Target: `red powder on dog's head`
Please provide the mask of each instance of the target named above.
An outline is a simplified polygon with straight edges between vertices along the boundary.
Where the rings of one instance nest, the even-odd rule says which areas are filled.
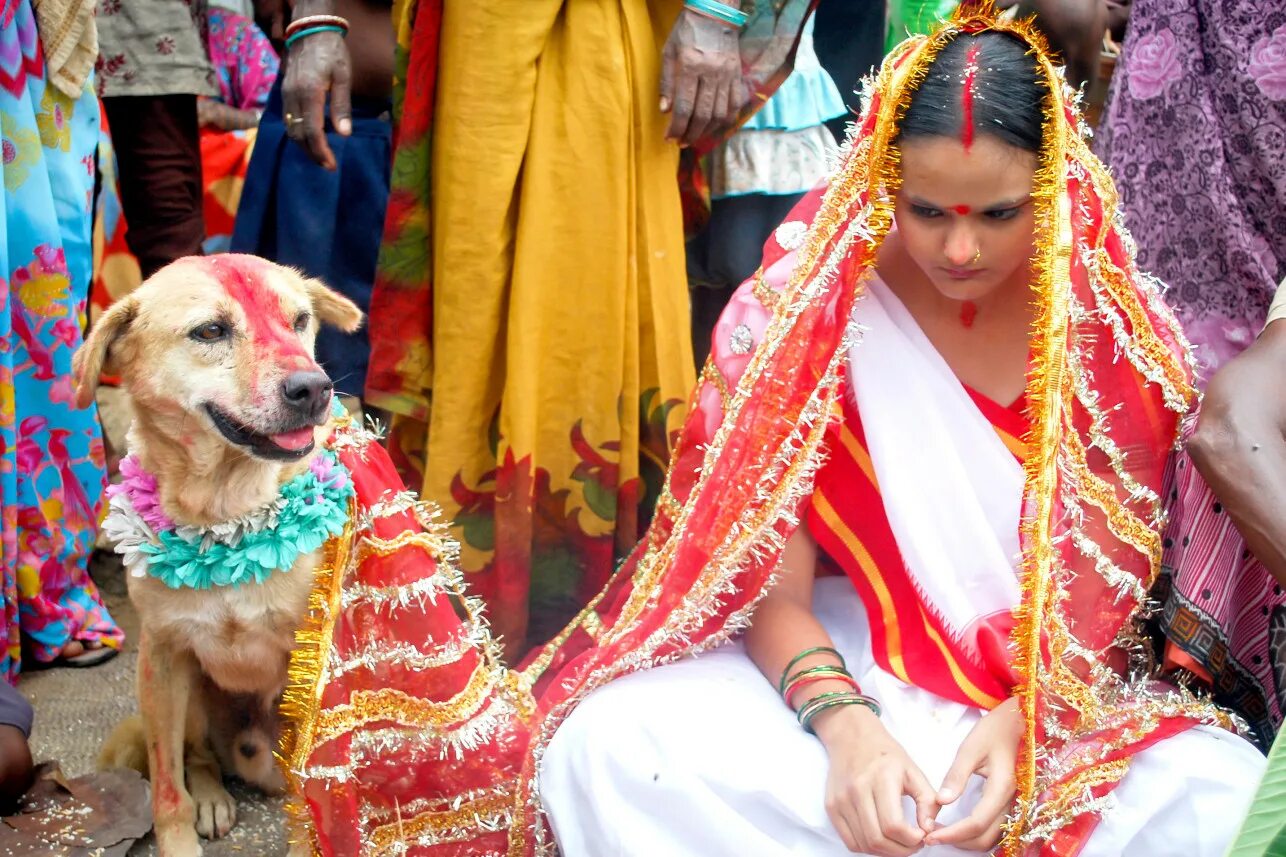
[[[272,264],[257,257],[238,254],[220,254],[195,260],[216,280],[221,284],[228,295],[241,306],[246,316],[249,336],[256,349],[265,356],[271,355],[277,359],[286,358],[303,366],[314,364],[296,335],[291,320],[287,318],[282,308],[280,296],[266,281],[273,268]]]
[[[969,47],[966,57],[962,79],[961,108],[962,117],[961,122],[961,141],[966,153],[970,150],[974,137],[973,104],[976,93],[976,79],[979,63],[980,45],[976,43]]]

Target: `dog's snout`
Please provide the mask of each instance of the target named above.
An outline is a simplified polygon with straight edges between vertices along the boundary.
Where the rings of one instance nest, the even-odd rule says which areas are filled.
[[[333,388],[332,380],[322,371],[298,371],[287,376],[282,385],[282,393],[287,404],[304,413],[314,416],[322,412],[328,406]]]

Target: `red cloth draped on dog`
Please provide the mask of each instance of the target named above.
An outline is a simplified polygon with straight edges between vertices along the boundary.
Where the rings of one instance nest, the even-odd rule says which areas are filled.
[[[1002,849],[1007,854],[1076,854],[1094,826],[1096,805],[1125,775],[1132,753],[1197,722],[1230,723],[1218,710],[1148,682],[1147,648],[1136,644],[1135,620],[1160,563],[1161,479],[1179,421],[1195,399],[1181,335],[1152,280],[1136,271],[1109,176],[1085,144],[1074,100],[1039,35],[1027,23],[998,20],[993,8],[974,6],[929,36],[909,39],[885,61],[840,166],[826,189],[803,200],[789,219],[810,224],[805,238],[790,252],[770,239],[763,269],[795,252],[794,274],[779,292],[759,281],[752,288],[766,322],[757,347],[745,354],[718,348],[701,376],[651,529],[607,587],[567,629],[515,671],[502,666],[475,604],[464,595],[448,544],[424,508],[382,492],[398,483],[386,455],[371,444],[351,444],[340,456],[354,471],[359,503],[350,532],[331,545],[294,662],[286,709],[292,726],[283,746],[300,830],[322,854],[417,854],[550,853],[554,843],[542,816],[535,772],[557,726],[586,694],[618,676],[714,647],[744,628],[810,498],[833,416],[842,412],[842,369],[849,358],[849,318],[892,219],[897,121],[938,50],[961,31],[1004,30],[1029,43],[1051,92],[1034,197],[1037,208],[1033,296],[1038,305],[1026,402],[1021,598],[1010,640],[1013,686],[1027,723],[1017,775],[1018,803]]]

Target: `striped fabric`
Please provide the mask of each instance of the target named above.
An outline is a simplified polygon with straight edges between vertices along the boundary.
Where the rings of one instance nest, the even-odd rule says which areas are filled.
[[[1167,486],[1171,524],[1165,532],[1162,589],[1154,594],[1164,604],[1160,621],[1168,642],[1166,653],[1167,667],[1186,669],[1209,682],[1216,701],[1238,711],[1250,724],[1255,742],[1263,749],[1270,747],[1282,718],[1286,684],[1286,595],[1264,566],[1250,553],[1236,527],[1184,453],[1176,457]]]
[[[1007,698],[1014,682],[1006,647],[1013,620],[1007,616],[990,618],[982,636],[995,644],[982,646],[982,657],[970,660],[950,642],[940,619],[927,610],[905,566],[885,511],[857,409],[850,397],[845,397],[843,417],[832,426],[828,439],[830,458],[818,475],[808,517],[809,530],[830,560],[852,580],[870,616],[876,660],[885,670],[904,681],[961,703],[991,709]],[[970,396],[1020,463],[1027,453],[1023,440],[1027,426],[1022,398],[1006,409],[969,389]]]

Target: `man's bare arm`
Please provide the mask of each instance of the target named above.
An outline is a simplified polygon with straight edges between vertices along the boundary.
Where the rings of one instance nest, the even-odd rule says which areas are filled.
[[[1286,319],[1271,323],[1255,344],[1220,370],[1209,384],[1196,432],[1187,445],[1195,464],[1247,542],[1248,547],[1282,585],[1286,587]]]

